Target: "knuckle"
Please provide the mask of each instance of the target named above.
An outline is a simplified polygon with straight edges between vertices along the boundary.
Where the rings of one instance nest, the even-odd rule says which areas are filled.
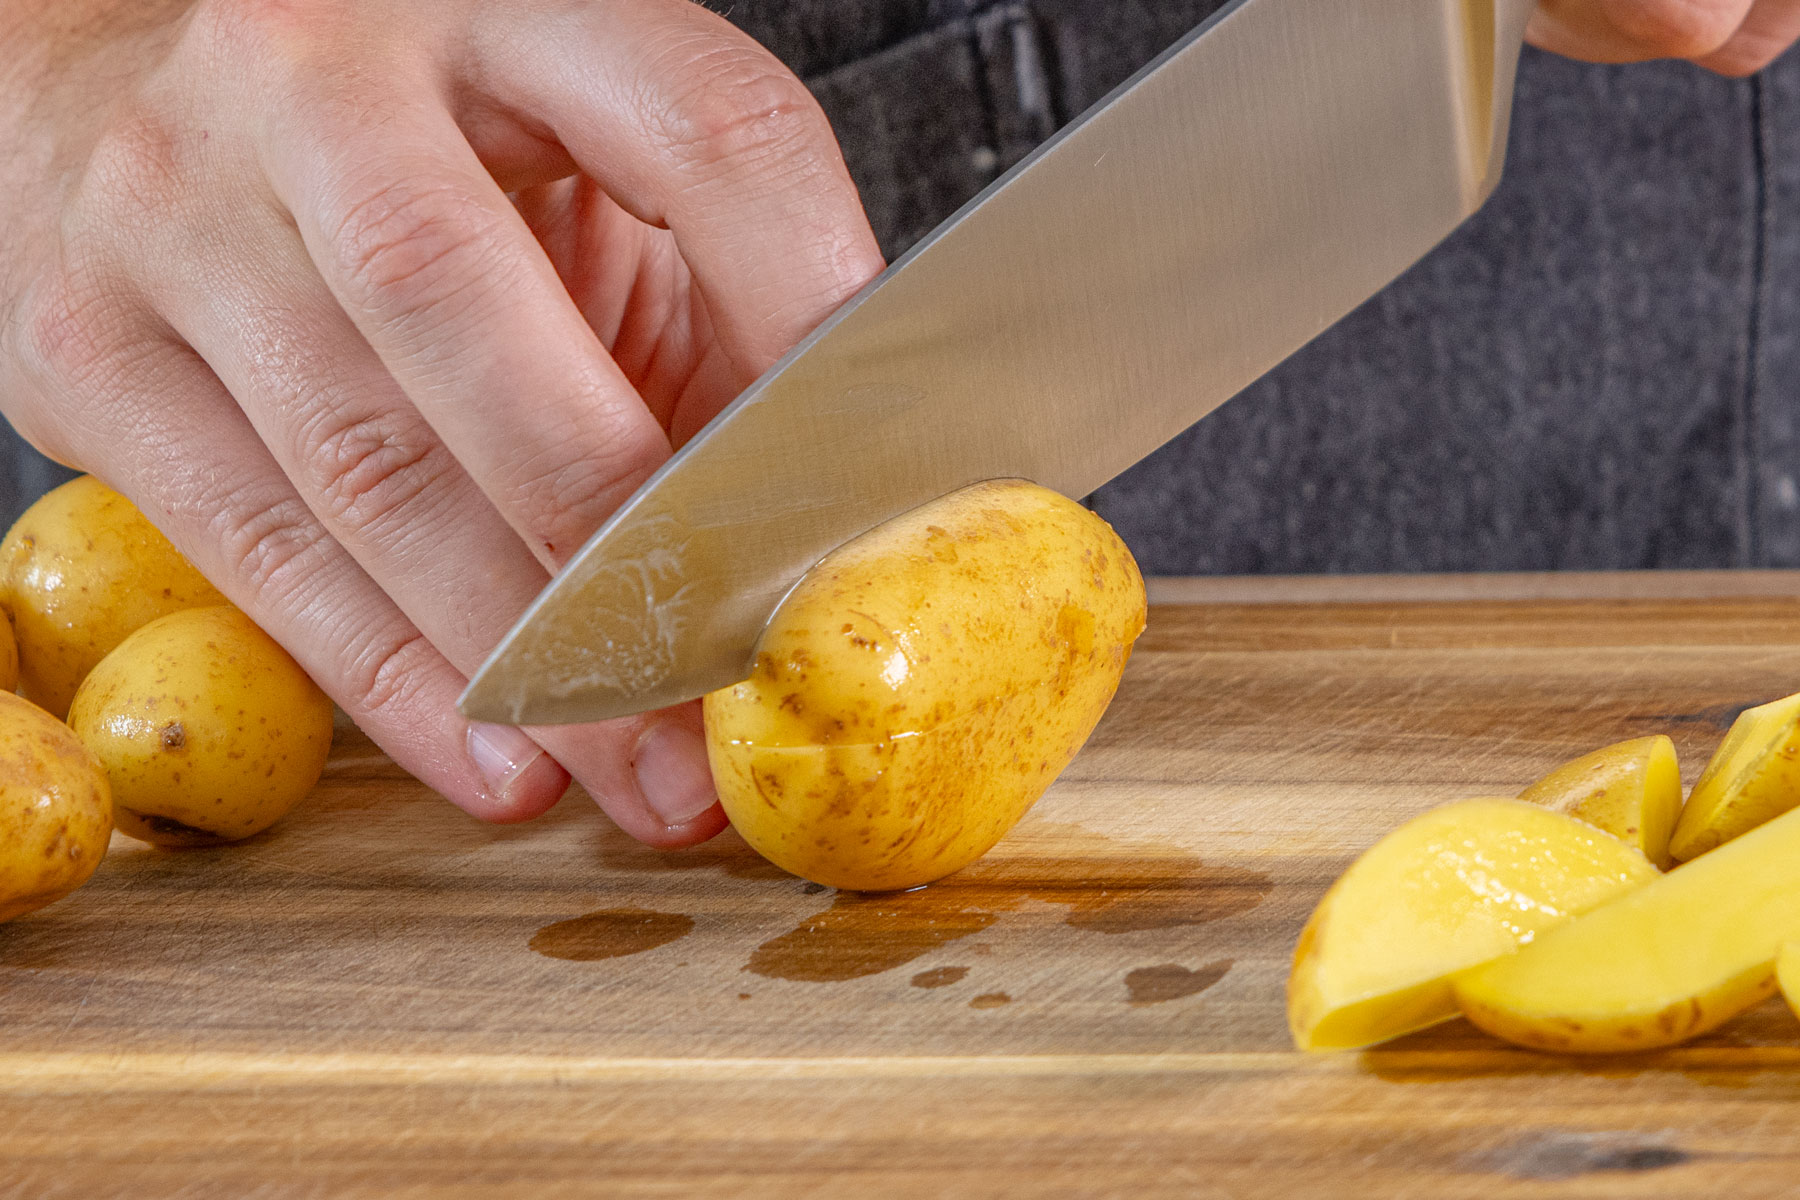
[[[134,230],[155,230],[169,220],[187,190],[193,134],[172,118],[147,105],[138,104],[121,113],[100,136],[89,159],[79,191],[79,199],[100,221]]]
[[[358,715],[388,717],[399,722],[417,722],[416,713],[424,708],[425,694],[434,673],[436,651],[424,635],[410,626],[379,636],[366,637],[351,646],[341,682],[349,706]]]
[[[688,81],[675,87],[651,117],[660,140],[684,161],[706,167],[785,162],[811,154],[822,142],[829,143],[829,127],[815,99],[802,83],[776,61],[758,52],[728,46],[697,57],[676,77]]]
[[[304,579],[323,564],[326,552],[325,536],[308,508],[298,497],[286,494],[263,500],[228,495],[209,503],[206,488],[190,493],[188,516],[203,523],[220,554],[226,572],[245,594],[300,594]]]
[[[1741,0],[1652,0],[1648,3],[1622,6],[1614,18],[1627,34],[1647,47],[1658,57],[1695,58],[1709,54],[1724,45],[1741,26],[1747,5]]]
[[[105,323],[98,313],[99,302],[90,289],[78,286],[67,273],[57,273],[42,279],[21,301],[17,325],[17,363],[25,375],[54,390],[79,388],[98,372],[107,355],[106,342],[101,332]]]
[[[406,312],[439,307],[458,297],[497,266],[491,249],[494,219],[478,202],[453,186],[403,179],[378,185],[349,206],[332,233],[340,270],[360,298],[380,311]]]
[[[572,437],[556,448],[522,461],[515,469],[502,504],[527,538],[559,562],[570,556],[655,469],[667,455],[667,444],[651,432],[638,432],[634,427],[630,432],[620,433],[596,449],[590,437],[578,440]]]
[[[333,418],[303,432],[302,457],[313,474],[322,516],[343,526],[374,533],[404,529],[420,503],[449,472],[448,456],[441,444],[408,428],[395,428],[395,422],[384,413]]]

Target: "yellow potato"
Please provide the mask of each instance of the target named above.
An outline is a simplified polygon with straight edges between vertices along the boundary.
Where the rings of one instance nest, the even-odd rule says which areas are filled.
[[[132,836],[168,846],[208,845],[241,839],[262,831],[286,814],[319,780],[330,748],[333,711],[330,702],[283,649],[238,610],[227,606],[183,611],[160,618],[131,634],[88,675],[71,706],[70,725],[104,765],[112,784],[118,828]]]
[[[1800,805],[1800,697],[1800,693],[1741,712],[1692,790],[1672,838],[1670,850],[1675,859],[1687,862]]]
[[[10,619],[4,610],[0,608],[0,693],[12,693],[17,686],[18,672],[18,660],[16,644]]]
[[[1545,935],[1510,958],[1488,964],[1457,979],[1457,1002],[1469,1020],[1498,1037],[1532,1048],[1579,1053],[1633,1052],[1670,1045],[1705,1032],[1770,996],[1775,988],[1775,961],[1784,944],[1800,938],[1800,811],[1791,812],[1751,831],[1704,856]]]
[[[222,604],[226,601],[128,500],[93,478],[84,476],[51,491],[26,510],[0,544],[0,606],[10,613],[19,646],[19,693],[62,718],[77,688],[88,672],[132,631],[165,614],[184,609]]]
[[[1786,944],[1779,957],[1777,967],[1777,974],[1779,985],[1790,1007],[1800,1016],[1800,941]]]
[[[1521,792],[1519,799],[1579,818],[1637,847],[1658,867],[1667,868],[1671,862],[1667,846],[1682,807],[1682,786],[1674,744],[1668,736],[1658,735],[1615,743],[1561,765]]]
[[[1511,952],[1533,937],[1657,877],[1657,871],[1637,849],[1574,818],[1512,799],[1474,799],[1431,809],[1385,837],[1354,863],[1327,893],[1301,934],[1288,984],[1288,1017],[1295,1044],[1302,1050],[1339,1050],[1371,1045],[1452,1018],[1458,1010],[1450,984],[1456,973]]]
[[[111,794],[101,766],[68,728],[45,711],[16,696],[0,692],[0,921],[9,920],[63,898],[87,881],[107,851],[113,820]]]
[[[705,721],[712,771],[727,814],[748,844],[787,871],[830,886],[860,890],[906,889],[951,873],[982,855],[1010,829],[1076,754],[1108,705],[1146,615],[1143,581],[1128,550],[1103,520],[1057,493],[1021,481],[992,481],[960,490],[891,521],[830,554],[795,587],[762,634],[750,679],[705,698]]]

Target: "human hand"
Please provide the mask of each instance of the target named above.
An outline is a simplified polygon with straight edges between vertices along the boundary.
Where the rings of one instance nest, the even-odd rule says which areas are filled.
[[[547,810],[574,776],[626,832],[658,846],[693,843],[721,829],[694,705],[605,724],[529,730],[467,725],[453,705],[468,676],[565,558],[685,439],[882,265],[826,120],[804,87],[770,55],[714,14],[681,0],[21,0],[0,13],[0,182],[10,198],[0,237],[0,409],[42,450],[122,490],[239,606],[288,648],[347,713],[405,768],[479,818],[518,821]]]
[[[1629,62],[1660,58],[1684,58],[1726,76],[1749,75],[1768,65],[1800,37],[1800,0],[1541,0],[1528,28],[1527,40],[1544,49],[1573,58],[1597,62]]]

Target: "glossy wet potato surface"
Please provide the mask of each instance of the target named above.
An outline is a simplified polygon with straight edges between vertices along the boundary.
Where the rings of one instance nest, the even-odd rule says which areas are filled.
[[[46,494],[24,513],[0,543],[0,606],[10,613],[19,650],[19,692],[60,718],[65,716],[77,688],[90,670],[130,632],[169,612],[224,603],[224,599],[127,498],[85,475]]]
[[[13,695],[0,693],[0,922],[37,910],[66,896],[87,881],[105,855],[112,828],[112,807],[108,782],[98,763],[68,728],[37,707]]]
[[[1072,759],[1109,703],[1145,617],[1143,583],[1129,552],[1100,518],[1054,492],[1015,480],[965,488],[873,530],[821,561],[786,598],[759,642],[751,679],[706,698],[708,752],[726,811],[745,840],[780,866],[809,880],[858,890],[899,890],[937,879],[973,861],[1003,835]]]
[[[214,607],[170,614],[129,635],[90,675],[78,693],[70,715],[71,726],[105,766],[112,783],[119,829],[133,836],[164,845],[193,846],[242,839],[268,828],[308,793],[322,772],[332,737],[332,704],[285,651],[236,608]]]

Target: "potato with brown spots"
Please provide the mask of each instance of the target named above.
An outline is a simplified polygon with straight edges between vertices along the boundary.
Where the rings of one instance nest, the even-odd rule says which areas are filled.
[[[103,764],[111,781],[118,827],[127,834],[164,846],[210,845],[246,838],[273,825],[310,791],[322,773],[331,743],[333,710],[329,700],[283,649],[237,609],[226,606],[185,611],[162,617],[131,634],[93,670],[76,695],[69,724]]]
[[[905,889],[939,878],[978,858],[1006,833],[1073,758],[1105,711],[1147,614],[1142,578],[1127,548],[1101,518],[1058,494],[1020,480],[973,485],[908,513],[843,546],[816,566],[787,597],[762,635],[750,679],[705,698],[709,759],[726,812],[744,840],[777,865],[815,882],[855,890]]]
[[[105,771],[69,729],[41,708],[10,694],[0,693],[0,922],[43,907],[70,894],[87,881],[107,851],[113,820],[111,796]]]
[[[97,480],[83,476],[49,492],[23,513],[0,545],[0,605],[11,617],[19,649],[19,693],[59,718],[67,714],[72,697],[87,673],[131,632],[164,614],[226,601],[130,501]]]

